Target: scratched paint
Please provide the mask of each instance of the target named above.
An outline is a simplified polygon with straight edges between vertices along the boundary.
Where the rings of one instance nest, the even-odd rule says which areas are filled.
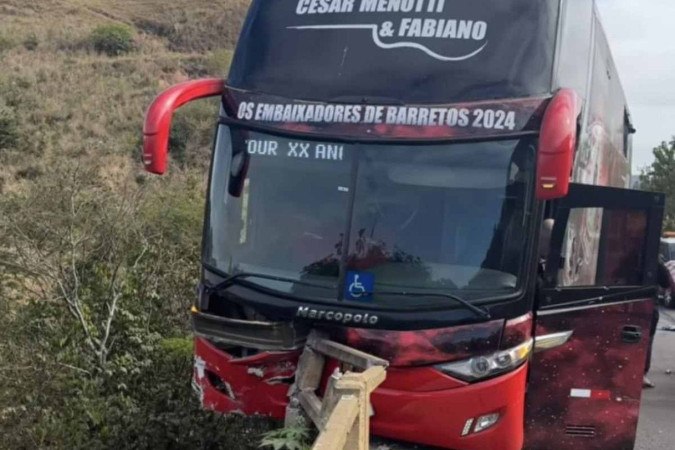
[[[238,359],[219,349],[203,338],[195,338],[195,359],[194,382],[204,408],[226,414],[261,415],[283,420],[288,399],[287,395],[291,380],[295,373],[299,352],[261,353],[252,357]]]

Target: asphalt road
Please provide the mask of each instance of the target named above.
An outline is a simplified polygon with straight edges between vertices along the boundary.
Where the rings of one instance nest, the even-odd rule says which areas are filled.
[[[675,326],[675,310],[667,310],[661,309],[661,319],[655,339],[652,362],[652,367],[648,377],[655,383],[656,388],[644,390],[643,394],[636,450],[670,450],[675,449],[675,374],[668,375],[667,371],[675,371],[675,331],[662,331],[661,327]]]

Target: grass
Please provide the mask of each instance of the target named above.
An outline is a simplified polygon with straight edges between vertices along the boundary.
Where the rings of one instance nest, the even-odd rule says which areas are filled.
[[[176,241],[186,245],[189,262],[172,265],[159,259],[150,275],[169,271],[176,276],[167,277],[172,292],[191,291],[198,273],[198,248],[203,211],[202,192],[218,109],[218,100],[201,101],[180,110],[174,122],[182,137],[179,148],[175,148],[170,176],[162,178],[145,175],[140,162],[143,115],[155,95],[168,86],[191,78],[226,75],[248,0],[1,0],[0,9],[0,199],[25,198],[29,193],[50,194],[50,181],[60,177],[64,167],[87,168],[86,173],[98,178],[121,197],[142,182],[146,191],[157,197],[156,210],[145,207],[143,225],[146,229],[151,223],[169,225]],[[31,425],[50,425],[31,419],[44,416],[41,411],[33,411],[30,395],[47,396],[44,380],[27,388],[21,382],[37,356],[51,360],[54,355],[34,347],[34,339],[42,335],[27,331],[38,318],[30,312],[31,298],[22,285],[31,286],[30,279],[10,285],[0,269],[0,360],[5,372],[1,375],[17,382],[23,389],[2,386],[0,393],[0,429],[8,413],[29,417]],[[188,383],[191,370],[189,339],[167,340],[163,351],[186,363],[186,367],[165,374],[166,393],[138,399],[139,406],[159,413],[151,418],[157,430],[178,428],[185,443],[202,429],[220,429],[232,439],[217,446],[203,446],[193,448],[247,448],[257,445],[257,434],[269,425],[238,419],[223,423],[194,414],[184,427],[171,422],[182,418],[180,408],[165,407],[163,402],[173,405],[193,400]],[[67,409],[58,409],[53,423],[67,425],[63,434],[35,435],[12,422],[5,425],[17,428],[16,438],[25,443],[8,448],[79,448],[74,446],[59,447],[58,442],[69,442],[69,435],[93,430],[91,441],[98,439],[87,418]],[[129,28],[133,37],[133,51],[116,56],[97,53],[91,44],[92,31],[109,26]],[[189,319],[188,308],[192,299],[187,293],[168,300],[165,294],[157,304],[172,305],[171,317],[160,321],[173,331],[164,337],[185,336]],[[75,373],[47,369],[48,376],[64,378],[64,392],[73,387],[91,386]],[[15,203],[0,201],[0,219],[28,209],[31,202]],[[107,391],[96,384],[97,391],[89,394],[88,401],[105,405]],[[0,232],[0,257],[14,250]],[[164,309],[150,305],[149,317],[160,317]],[[68,316],[57,311],[48,320],[56,323]],[[123,417],[135,412],[124,404],[119,409]],[[139,444],[136,448],[153,448],[153,443]],[[0,449],[8,447],[7,439],[0,439]],[[54,405],[69,396],[56,395]],[[122,357],[133,350],[118,348]],[[152,371],[162,372],[152,360]],[[42,305],[36,310],[47,317]],[[39,213],[30,218],[39,223]],[[49,201],[40,210],[49,210]],[[63,336],[64,344],[72,337]]]
[[[139,172],[140,133],[144,111],[157,93],[172,84],[191,78],[210,75],[224,76],[228,68],[232,47],[240,28],[248,0],[176,0],[169,2],[158,0],[43,0],[36,2],[6,0],[0,4],[0,60],[0,96],[16,117],[19,136],[15,146],[0,152],[0,183],[6,191],[21,189],[22,184],[35,180],[16,175],[30,167],[45,171],[56,159],[67,158],[94,162],[120,183],[135,179]],[[114,57],[96,54],[89,45],[90,34],[98,27],[122,24],[134,30],[134,53]],[[217,113],[217,104],[205,102],[188,110],[197,118],[186,119],[195,129],[192,140],[184,151],[207,159],[208,146],[215,120],[208,120]]]

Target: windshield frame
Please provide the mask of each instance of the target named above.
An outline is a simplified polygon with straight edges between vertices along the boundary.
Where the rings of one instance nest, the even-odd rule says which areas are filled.
[[[276,137],[318,142],[330,142],[350,144],[389,145],[408,145],[431,146],[443,144],[457,144],[487,142],[494,142],[534,138],[536,144],[535,153],[535,161],[538,153],[538,138],[539,132],[530,130],[501,135],[471,136],[456,138],[446,136],[427,138],[407,138],[383,136],[373,136],[368,138],[339,134],[333,135],[329,133],[318,135],[314,133],[283,129],[248,122],[221,115],[216,129],[209,171],[204,220],[201,259],[202,268],[211,274],[206,278],[213,279],[214,275],[222,281],[233,275],[211,264],[207,259],[209,239],[207,239],[211,214],[211,199],[215,161],[218,150],[218,139],[221,127],[228,127],[261,133]],[[425,305],[400,303],[396,305],[345,301],[341,292],[341,283],[345,281],[339,278],[335,296],[328,298],[299,296],[293,293],[277,290],[243,278],[236,285],[251,292],[313,305],[395,313],[400,312],[425,312],[459,310],[466,308],[453,300],[442,304],[431,304]],[[526,244],[521,254],[521,262],[516,285],[511,291],[469,300],[476,307],[489,307],[507,302],[517,302],[519,305],[532,290],[536,279],[536,247],[539,239],[526,238]],[[538,224],[541,220],[540,206],[533,192],[524,199],[526,211],[530,216],[527,224],[528,230],[538,230]],[[533,190],[535,173],[530,173]],[[491,288],[485,292],[499,292]]]
[[[322,132],[322,135],[312,131],[293,130],[281,128],[277,126],[247,121],[226,116],[222,116],[219,120],[216,129],[216,134],[220,126],[227,126],[284,138],[293,138],[317,142],[331,142],[357,145],[361,144],[378,145],[427,145],[458,144],[480,142],[494,142],[519,139],[537,136],[541,133],[537,130],[517,130],[509,133],[476,135],[469,135],[458,137],[448,135],[424,137],[404,137],[372,134],[368,136],[355,136],[339,133]],[[551,97],[546,97],[547,102]]]

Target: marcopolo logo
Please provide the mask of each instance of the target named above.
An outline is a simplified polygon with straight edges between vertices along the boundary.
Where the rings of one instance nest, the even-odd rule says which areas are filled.
[[[318,17],[325,15],[343,15],[359,23],[354,23],[301,25],[287,27],[296,30],[369,30],[375,44],[382,49],[410,48],[419,50],[440,61],[462,61],[467,60],[481,53],[487,45],[488,22],[478,20],[450,18],[445,12],[446,0],[298,0],[295,13],[299,16]],[[470,42],[476,43],[470,49],[456,55],[449,55],[431,48],[447,40]],[[373,13],[402,14],[414,15],[417,17],[404,17],[394,20],[386,20],[379,23],[365,23]]]
[[[379,322],[379,316],[367,314],[356,314],[339,312],[335,311],[314,309],[307,307],[299,307],[296,313],[296,317],[308,319],[313,319],[322,320],[346,324],[355,324],[374,325]]]

